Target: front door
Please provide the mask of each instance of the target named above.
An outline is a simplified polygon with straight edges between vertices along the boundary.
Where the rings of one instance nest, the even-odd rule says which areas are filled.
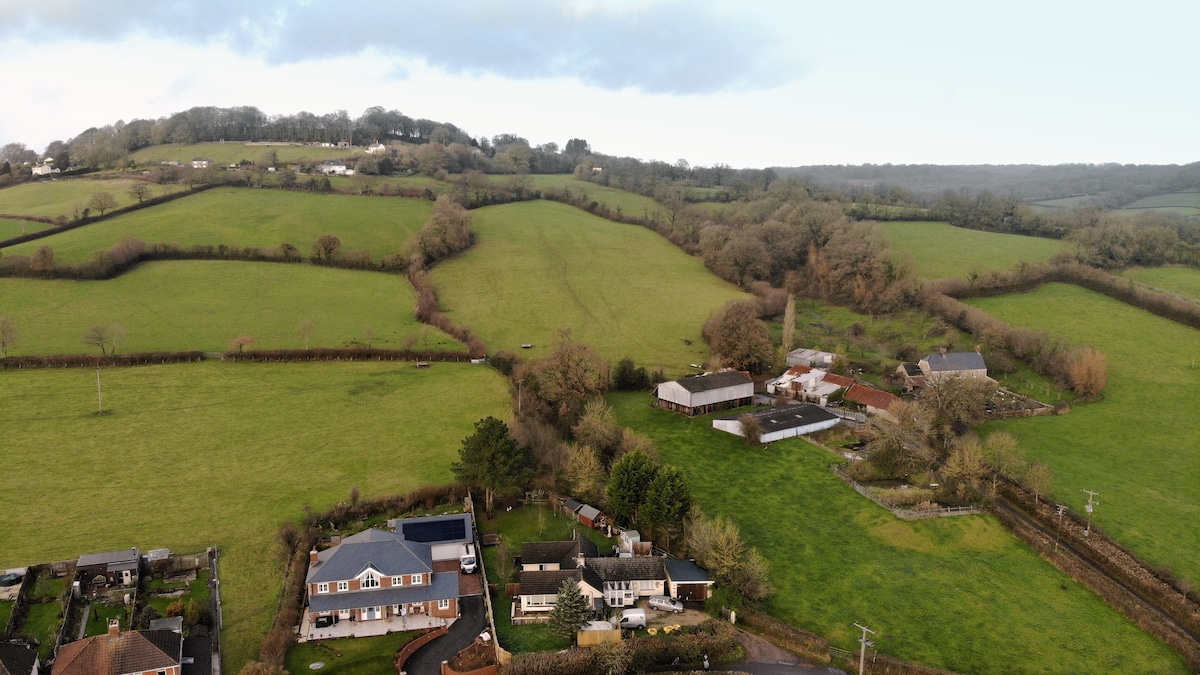
[[[375,620],[381,618],[381,613],[379,607],[367,607],[365,609],[364,620]]]

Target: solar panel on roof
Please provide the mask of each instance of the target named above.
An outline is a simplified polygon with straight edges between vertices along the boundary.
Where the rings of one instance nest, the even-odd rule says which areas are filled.
[[[406,540],[424,543],[461,540],[466,538],[466,532],[465,519],[459,518],[411,523],[403,523],[402,528],[402,534]]]

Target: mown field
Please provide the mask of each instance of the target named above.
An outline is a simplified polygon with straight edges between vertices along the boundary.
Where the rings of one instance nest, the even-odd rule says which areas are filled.
[[[926,279],[951,278],[965,278],[972,273],[980,274],[994,270],[1010,270],[1019,262],[1039,263],[1047,261],[1066,245],[1061,241],[1016,235],[984,232],[955,227],[943,222],[880,222],[878,226],[890,242],[891,249],[901,258],[911,262],[914,273]]]
[[[560,203],[537,201],[484,208],[474,211],[475,246],[464,254],[434,268],[434,280],[443,306],[457,323],[473,325],[492,352],[503,349],[541,356],[555,340],[559,327],[571,328],[573,340],[589,343],[612,361],[627,357],[650,368],[663,367],[668,374],[687,372],[689,363],[703,363],[709,352],[699,333],[708,315],[727,301],[746,296],[705,269],[701,259],[690,257],[650,230],[605,220]],[[534,344],[534,350],[522,352],[521,344]]]
[[[1081,513],[1086,500],[1083,489],[1099,491],[1101,504],[1094,513],[1095,523],[1154,566],[1166,566],[1194,585],[1200,579],[1200,451],[1200,427],[1195,420],[1200,401],[1200,332],[1086,290],[1065,284],[1049,284],[1031,293],[967,301],[1010,323],[1062,335],[1074,342],[1090,344],[1107,355],[1108,382],[1103,401],[1076,406],[1069,415],[1008,421],[995,424],[1016,434],[1032,460],[1047,462],[1055,474],[1054,499]]]
[[[1159,267],[1155,268],[1135,268],[1122,271],[1122,275],[1158,288],[1176,293],[1193,299],[1200,300],[1200,270],[1187,267]]]
[[[0,219],[0,241],[19,236],[24,234],[42,231],[53,227],[52,225],[35,221],[29,221],[6,219]]]
[[[222,550],[225,670],[236,673],[246,659],[253,658],[276,610],[283,565],[276,559],[276,533],[281,522],[300,519],[307,505],[318,511],[346,498],[356,485],[364,496],[406,492],[423,484],[451,482],[450,464],[475,421],[490,414],[506,419],[511,411],[507,387],[501,375],[484,366],[440,364],[422,370],[405,363],[228,364],[210,363],[114,369],[102,372],[106,415],[96,417],[96,372],[88,369],[0,372],[0,437],[5,438],[5,469],[0,475],[0,510],[7,522],[0,532],[0,568],[76,557],[81,554],[135,546],[193,552],[214,545]]]
[[[1045,213],[1065,210],[1077,207],[1094,199],[1099,195],[1082,195],[1073,197],[1045,200],[1029,204],[1036,210]]]
[[[1200,215],[1200,192],[1177,192],[1147,197],[1125,205],[1120,211],[1136,213],[1145,210],[1159,210],[1179,213],[1183,215]]]
[[[539,189],[552,188],[569,188],[574,192],[584,194],[590,200],[609,207],[612,211],[639,217],[652,218],[656,215],[663,218],[665,211],[662,206],[652,199],[638,194],[578,179],[570,174],[555,174],[551,175],[535,175],[531,176],[534,187]],[[496,177],[495,180],[503,180],[503,177]]]
[[[20,342],[9,352],[13,355],[81,353],[99,353],[96,347],[84,345],[81,337],[94,325],[120,324],[127,333],[119,352],[199,350],[224,351],[235,336],[248,335],[255,339],[254,349],[303,349],[306,340],[296,330],[302,321],[313,322],[308,346],[341,347],[357,342],[365,345],[368,326],[372,332],[371,346],[402,349],[408,336],[417,336],[416,347],[440,350],[463,350],[462,345],[436,329],[418,323],[413,315],[415,294],[404,276],[318,267],[307,264],[252,263],[237,261],[168,261],[143,264],[116,278],[103,281],[40,280],[11,278],[0,279],[0,315],[14,319],[20,331]]]
[[[56,218],[62,216],[72,219],[76,210],[81,213],[93,195],[103,192],[111,194],[121,208],[137,201],[135,197],[130,196],[127,192],[130,187],[140,181],[130,178],[107,178],[79,177],[75,178],[61,178],[45,182],[30,182],[0,190],[0,213]],[[163,186],[153,185],[150,189],[150,197],[184,189],[176,185]],[[29,223],[30,232],[46,228],[42,223]],[[6,238],[20,234],[19,230],[3,236]]]
[[[838,458],[802,440],[787,440],[762,449],[747,448],[738,437],[711,430],[711,417],[688,418],[650,407],[646,394],[610,395],[621,423],[653,438],[664,461],[682,468],[695,497],[708,514],[728,516],[769,561],[775,593],[768,602],[769,612],[783,620],[830,637],[835,647],[857,649],[855,621],[879,632],[873,638],[881,652],[964,673],[1186,672],[1186,665],[1177,654],[1137,628],[1085,588],[1061,574],[986,515],[907,523],[853,492],[827,469]]]
[[[330,232],[341,239],[343,251],[369,250],[375,260],[403,250],[409,238],[427,222],[433,205],[427,200],[318,194],[262,189],[236,188],[217,188],[167,203],[5,249],[4,255],[31,255],[42,245],[51,245],[59,262],[77,262],[89,259],[96,252],[108,249],[124,237],[131,236],[149,243],[205,244],[244,247],[277,247],[283,242],[292,243],[307,257],[317,237]]]
[[[253,163],[266,163],[269,154],[273,153],[275,162],[280,164],[318,162],[356,158],[365,155],[365,149],[357,147],[347,150],[305,145],[250,145],[239,142],[224,143],[178,144],[153,145],[139,150],[130,155],[130,160],[140,165],[152,165],[167,161],[179,161],[189,166],[193,158],[202,157],[212,159],[218,168],[238,164],[244,160]]]

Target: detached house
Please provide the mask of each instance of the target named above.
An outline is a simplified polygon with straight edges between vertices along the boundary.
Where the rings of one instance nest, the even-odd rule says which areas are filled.
[[[601,580],[601,589],[605,604],[610,607],[629,607],[634,605],[639,598],[665,594],[666,578],[664,563],[664,558],[640,556],[625,558],[588,558],[584,564]]]
[[[323,551],[311,551],[307,579],[308,608],[301,626],[301,640],[328,637],[377,635],[452,622],[459,616],[459,597],[481,593],[478,576],[460,574],[459,563],[465,541],[473,541],[473,526],[469,513],[451,516],[398,520],[395,532],[372,529],[347,537],[339,544]],[[347,621],[356,622],[352,628],[338,625]]]
[[[150,630],[121,633],[116,620],[110,620],[108,634],[65,644],[58,649],[51,675],[183,675],[186,671],[190,675],[193,669],[184,667],[184,638],[180,634],[165,630]]]
[[[582,537],[567,541],[529,542],[523,543],[518,580],[520,589],[513,607],[513,616],[530,614],[547,613],[556,605],[557,593],[563,582],[569,580],[578,583],[582,594],[590,600],[595,608],[603,604],[602,581],[590,570],[585,567],[585,560],[599,555],[595,543]]]
[[[660,383],[655,390],[658,406],[670,409],[690,416],[751,405],[754,394],[754,383],[745,373],[737,371],[724,371]]]

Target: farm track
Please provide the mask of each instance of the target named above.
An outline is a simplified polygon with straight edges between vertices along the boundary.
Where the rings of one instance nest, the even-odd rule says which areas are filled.
[[[1138,605],[1146,609],[1176,630],[1190,642],[1193,649],[1200,649],[1200,636],[1178,620],[1170,613],[1120,579],[1097,564],[1070,544],[1056,537],[1055,533],[1043,526],[1020,509],[998,495],[994,501],[996,507],[1011,515],[1049,540],[1057,540],[1059,547],[1089,568],[1099,574],[1136,600]],[[1165,639],[1165,636],[1159,635],[1160,639]]]

